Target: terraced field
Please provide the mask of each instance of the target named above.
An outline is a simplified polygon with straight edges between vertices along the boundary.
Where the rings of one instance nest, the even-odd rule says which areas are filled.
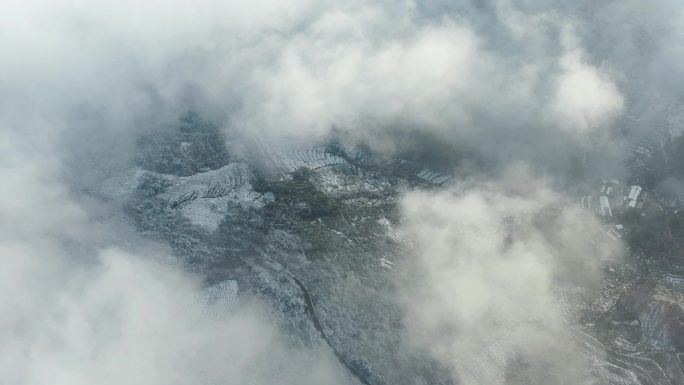
[[[171,178],[173,184],[167,191],[164,196],[171,202],[172,207],[177,208],[184,206],[197,199],[213,199],[222,197],[228,195],[236,190],[245,188],[253,178],[252,173],[246,165],[239,163],[232,163],[218,169],[205,172],[186,177]]]
[[[320,168],[343,164],[347,162],[343,159],[330,154],[322,147],[310,148],[302,147],[304,148],[297,148],[287,153],[280,153],[274,156],[276,157],[278,166],[283,172],[288,173],[301,169],[315,170]]]
[[[218,317],[225,316],[236,310],[239,306],[238,285],[236,281],[232,280],[227,280],[204,289],[200,296],[200,300],[204,307],[206,313],[212,316]]]
[[[215,231],[226,216],[230,214],[230,206],[239,206],[243,208],[259,208],[269,201],[269,198],[253,191],[250,183],[254,177],[247,165],[240,163],[232,163],[218,169],[186,177],[162,176],[169,181],[170,185],[160,197],[170,203],[171,208],[179,210],[194,224],[210,232]]]
[[[577,338],[584,346],[588,355],[593,361],[596,374],[592,381],[602,380],[609,384],[668,385],[681,384],[684,376],[678,362],[674,361],[675,356],[664,354],[659,357],[660,363],[652,358],[646,353],[623,354],[610,349],[588,333],[575,329]]]
[[[347,163],[345,159],[335,155],[328,151],[325,146],[315,145],[306,145],[299,142],[282,138],[265,138],[254,135],[253,141],[261,154],[270,160],[270,166],[274,168],[280,175],[286,175],[301,169],[308,170],[315,170],[323,168]]]
[[[454,180],[452,176],[441,173],[428,169],[424,169],[416,175],[427,182],[439,185],[445,185]]]

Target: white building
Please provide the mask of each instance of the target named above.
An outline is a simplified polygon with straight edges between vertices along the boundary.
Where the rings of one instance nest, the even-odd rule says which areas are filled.
[[[642,191],[642,187],[635,185],[634,185],[630,187],[630,191],[627,197],[626,198],[628,202],[627,205],[631,208],[635,208],[637,205],[638,201],[637,201]]]
[[[607,196],[603,195],[599,197],[600,211],[600,215],[612,217],[612,210],[611,210],[609,201]]]

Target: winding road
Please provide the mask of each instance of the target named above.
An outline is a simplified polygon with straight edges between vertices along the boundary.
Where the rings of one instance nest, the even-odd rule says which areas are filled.
[[[302,291],[306,304],[307,311],[312,319],[315,327],[320,333],[322,337],[331,348],[335,355],[342,365],[344,365],[354,377],[358,379],[363,385],[371,385],[371,384],[358,369],[354,368],[352,365],[348,364],[344,358],[330,341],[324,331],[315,312],[314,306],[308,291],[306,288],[297,278],[293,277],[293,279]]]

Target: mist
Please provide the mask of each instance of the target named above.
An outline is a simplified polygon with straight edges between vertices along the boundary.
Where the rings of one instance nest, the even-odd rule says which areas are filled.
[[[364,142],[380,152],[416,151],[425,136],[445,145],[439,155],[450,159],[449,146],[458,153],[474,152],[490,164],[517,158],[533,163],[557,157],[559,166],[594,140],[606,145],[611,143],[601,135],[624,110],[626,99],[620,64],[593,59],[582,43],[583,26],[574,15],[549,8],[527,9],[505,0],[474,10],[468,2],[446,6],[435,3],[394,3],[262,2],[239,5],[207,1],[192,6],[179,2],[164,6],[163,17],[157,15],[160,4],[69,2],[45,3],[18,2],[5,5],[7,18],[14,21],[3,28],[2,40],[9,59],[2,64],[5,124],[35,130],[78,130],[66,140],[89,148],[96,138],[107,138],[108,146],[90,152],[110,151],[109,163],[130,152],[130,134],[175,120],[181,109],[194,109],[224,124],[227,130],[318,139],[338,135],[353,143]],[[482,24],[491,19],[496,27],[484,31]]]
[[[139,137],[172,131],[180,116],[191,110],[219,126],[226,148],[248,151],[251,138],[287,138],[311,144],[335,139],[350,147],[362,146],[379,155],[421,161],[457,176],[459,182],[445,190],[405,190],[397,198],[401,233],[410,247],[392,293],[401,312],[401,346],[423,352],[447,369],[449,380],[462,384],[533,383],[581,384],[592,372],[566,325],[575,321],[557,299],[573,304],[589,303],[601,288],[601,257],[619,261],[622,244],[591,243],[602,231],[597,219],[570,206],[570,191],[603,179],[625,177],[631,139],[659,141],[674,129],[662,116],[683,103],[684,4],[665,0],[645,4],[635,1],[355,1],[165,1],[5,0],[0,8],[0,195],[0,287],[5,294],[0,303],[0,371],[8,384],[133,384],[220,383],[343,384],[356,382],[322,340],[303,342],[287,333],[277,309],[257,296],[246,295],[240,309],[221,320],[207,316],[193,297],[206,285],[205,278],[186,269],[163,240],[145,238],[124,218],[119,205],[96,194],[105,182],[133,168]],[[532,362],[530,371],[516,378],[520,362]],[[469,366],[475,362],[489,362],[484,369]]]
[[[608,241],[591,242],[603,239],[600,223],[585,212],[566,204],[562,196],[552,191],[543,180],[534,180],[526,170],[514,166],[495,183],[478,184],[464,191],[455,190],[438,193],[416,193],[405,196],[401,203],[405,220],[403,229],[413,244],[411,258],[407,260],[398,283],[399,301],[406,317],[405,339],[407,343],[426,351],[452,370],[452,375],[464,384],[546,384],[581,384],[591,377],[591,362],[574,339],[569,324],[575,317],[570,309],[581,303],[593,301],[600,291],[603,261],[621,259],[620,246]]]

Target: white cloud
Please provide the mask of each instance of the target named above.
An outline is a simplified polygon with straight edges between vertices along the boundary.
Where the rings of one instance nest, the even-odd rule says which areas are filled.
[[[584,130],[596,129],[604,126],[622,113],[624,105],[624,99],[617,87],[610,79],[607,74],[583,61],[581,52],[569,51],[561,61],[562,72],[557,76],[557,82],[553,104],[553,108],[561,119],[566,119],[561,125],[571,129]]]
[[[6,7],[10,24],[4,26],[0,38],[8,59],[0,63],[0,82],[3,95],[13,95],[3,113],[14,126],[31,111],[23,126],[34,126],[39,118],[60,130],[73,124],[83,110],[95,112],[106,130],[122,132],[139,131],[145,124],[170,121],[188,106],[226,116],[232,129],[284,134],[306,139],[329,136],[334,125],[353,140],[366,139],[380,149],[393,149],[393,133],[404,131],[424,133],[445,142],[474,147],[485,138],[515,135],[534,142],[552,132],[572,131],[601,130],[621,112],[622,96],[608,69],[592,64],[580,45],[564,46],[561,29],[574,22],[549,9],[533,12],[504,1],[495,2],[497,26],[491,36],[479,27],[482,16],[472,12],[445,12],[438,17],[423,15],[415,2],[354,2],[342,4],[309,0],[230,2],[206,0],[198,2],[113,2],[57,1],[46,5],[39,2],[11,2]]]
[[[295,135],[315,134],[320,137],[328,133],[333,124],[354,131],[372,130],[402,118],[416,123],[443,126],[443,119],[452,115],[449,104],[451,93],[466,91],[472,69],[476,38],[469,29],[451,22],[445,22],[418,30],[405,38],[394,38],[375,40],[366,36],[346,36],[341,39],[336,30],[305,32],[295,36],[283,50],[274,68],[261,68],[254,76],[254,89],[258,92],[249,100],[246,126]],[[375,25],[366,25],[362,29],[372,29]],[[353,15],[338,16],[353,20]]]
[[[57,254],[54,248],[33,248],[1,244],[3,258],[0,264],[0,286],[6,298],[0,302],[0,335],[4,341],[0,351],[0,368],[6,381],[15,384],[158,384],[219,383],[244,384],[277,382],[287,384],[350,383],[348,376],[325,345],[303,348],[282,335],[266,309],[249,302],[235,313],[219,319],[202,312],[199,304],[193,297],[200,286],[181,272],[140,256],[113,249],[106,249],[87,263],[74,263],[66,256]]]
[[[515,171],[500,182],[479,185],[461,192],[424,192],[407,194],[401,202],[405,234],[415,245],[398,285],[400,304],[405,314],[405,338],[410,345],[429,351],[436,360],[453,369],[453,376],[464,384],[501,384],[506,383],[534,383],[580,384],[590,367],[573,340],[569,326],[574,316],[564,310],[579,303],[562,303],[559,296],[564,288],[579,287],[589,299],[601,281],[601,258],[615,258],[617,250],[604,240],[600,224],[591,216],[563,203],[563,198],[523,173]],[[570,295],[571,302],[585,299]],[[592,245],[591,239],[599,239],[598,246]]]

